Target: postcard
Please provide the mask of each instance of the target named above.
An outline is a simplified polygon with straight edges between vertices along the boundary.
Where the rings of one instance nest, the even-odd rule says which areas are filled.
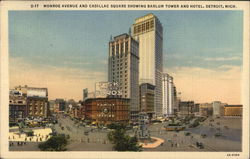
[[[244,1],[116,1],[1,1],[1,64],[1,87],[0,91],[1,119],[1,158],[186,158],[249,158],[249,2]]]

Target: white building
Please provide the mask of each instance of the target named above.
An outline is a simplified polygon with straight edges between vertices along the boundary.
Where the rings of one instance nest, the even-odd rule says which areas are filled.
[[[139,50],[139,45],[137,41],[135,40],[129,35],[125,33],[115,37],[109,42],[109,60],[108,77],[108,81],[112,83],[118,83],[120,92],[118,92],[120,98],[129,98],[130,100],[130,115],[131,119],[133,119],[137,118],[139,111],[139,53],[138,48]]]
[[[213,115],[216,116],[222,116],[224,113],[224,106],[228,104],[224,103],[219,102],[221,101],[214,101],[212,102],[213,110]]]
[[[174,93],[175,89],[174,91],[173,77],[166,73],[164,73],[162,77],[162,84],[163,96],[162,100],[163,104],[163,109],[162,107],[163,115],[166,116],[170,116],[174,115],[174,110],[175,102]]]
[[[162,85],[161,78],[163,67],[163,29],[161,24],[157,17],[153,14],[148,14],[144,16],[136,19],[135,18],[135,22],[132,27],[132,34],[133,38],[139,42],[139,55],[140,59],[139,66],[139,84],[146,83],[148,83],[156,86],[155,89],[155,97],[154,110],[157,116],[158,115],[162,115]]]

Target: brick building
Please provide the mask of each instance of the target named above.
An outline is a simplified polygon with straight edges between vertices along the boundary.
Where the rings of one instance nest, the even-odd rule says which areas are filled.
[[[117,122],[122,123],[128,123],[129,119],[129,104],[130,100],[129,99],[121,98],[88,98],[90,99],[86,99],[83,104],[85,108],[85,114],[84,112],[85,118],[86,120],[90,120],[91,122],[95,122],[98,124],[108,124]]]

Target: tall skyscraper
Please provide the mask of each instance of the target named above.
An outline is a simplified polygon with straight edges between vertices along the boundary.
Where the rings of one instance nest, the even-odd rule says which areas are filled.
[[[109,60],[108,77],[108,81],[111,82],[116,82],[120,85],[119,86],[122,93],[120,97],[125,98],[130,98],[130,118],[133,119],[137,118],[139,111],[139,56],[139,51],[138,53],[139,46],[138,42],[132,38],[132,37],[125,33],[115,37],[109,42]]]
[[[163,115],[168,116],[174,115],[174,103],[175,105],[174,98],[174,93],[175,89],[174,91],[173,77],[168,74],[164,73],[162,77],[162,82],[163,98],[163,105],[162,112],[163,110]]]
[[[140,59],[139,68],[139,84],[145,83],[149,83],[155,85],[155,91],[154,110],[157,116],[158,115],[162,115],[162,79],[161,81],[163,66],[163,29],[161,24],[157,17],[155,15],[150,13],[142,17],[135,19],[135,22],[132,27],[132,34],[133,38],[139,42],[139,55]]]

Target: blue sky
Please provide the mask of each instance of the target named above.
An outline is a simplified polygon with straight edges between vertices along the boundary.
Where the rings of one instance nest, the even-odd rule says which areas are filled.
[[[164,30],[164,67],[166,71],[186,67],[193,67],[214,70],[220,69],[226,71],[231,66],[242,66],[242,47],[243,11],[145,11],[9,11],[9,33],[10,59],[21,59],[35,68],[48,66],[60,68],[79,69],[102,72],[106,75],[107,69],[108,41],[111,35],[114,36],[127,32],[133,23],[135,18],[151,13],[155,14],[162,23]]]
[[[24,58],[35,64],[76,67],[88,67],[92,69],[105,71],[101,61],[107,59],[108,49],[108,42],[112,34],[114,36],[128,31],[129,27],[133,24],[134,19],[150,12],[147,11],[55,11],[12,11],[9,13],[10,39],[10,56]],[[195,66],[209,68],[215,68],[219,65],[229,64],[232,65],[241,65],[241,60],[226,60],[222,62],[212,61],[204,64],[204,58],[229,57],[242,56],[242,11],[152,11],[160,20],[164,28],[164,67],[187,66]],[[94,65],[90,64],[94,61]]]

